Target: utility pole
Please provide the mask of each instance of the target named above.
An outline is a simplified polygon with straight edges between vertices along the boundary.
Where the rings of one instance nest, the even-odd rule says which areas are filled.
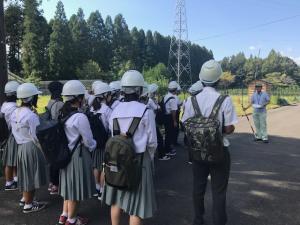
[[[173,35],[171,39],[170,49],[169,54],[168,68],[172,75],[176,76],[178,84],[182,84],[183,79],[187,85],[192,83],[191,73],[190,52],[190,44],[188,40],[188,33],[187,20],[186,11],[185,0],[177,0],[174,26]]]
[[[0,104],[2,104],[4,100],[4,87],[6,83],[8,78],[7,75],[7,67],[6,52],[5,33],[4,14],[4,0],[0,0]]]

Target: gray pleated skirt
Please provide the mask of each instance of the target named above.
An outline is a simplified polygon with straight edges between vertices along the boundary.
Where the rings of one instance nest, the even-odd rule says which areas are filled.
[[[143,164],[142,179],[141,183],[136,191],[131,191],[119,190],[106,184],[105,183],[103,197],[103,202],[110,206],[115,205],[124,210],[127,214],[139,217],[142,219],[154,217],[153,216],[157,208],[153,179],[152,162],[148,150],[144,154]]]
[[[12,133],[11,133],[7,141],[6,146],[4,150],[2,158],[3,162],[3,165],[12,167],[16,167],[17,166],[18,154],[18,146]]]
[[[102,171],[103,164],[104,160],[104,150],[99,149],[95,149],[92,154],[93,166],[93,168],[98,170]]]
[[[41,150],[32,142],[27,143],[18,145],[18,161],[17,165],[18,181],[19,190],[27,192],[32,191],[41,187],[48,183],[47,170],[47,164],[44,156]]]
[[[92,197],[95,191],[95,179],[93,175],[92,168],[92,161],[91,154],[85,146],[79,145],[75,151],[72,157],[71,161],[66,168],[62,169],[60,172],[59,193],[65,200],[80,201],[88,199]],[[81,156],[79,155],[81,151]]]

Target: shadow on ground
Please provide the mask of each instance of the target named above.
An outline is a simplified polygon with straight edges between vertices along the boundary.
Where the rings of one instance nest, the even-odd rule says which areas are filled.
[[[270,137],[270,144],[266,144],[253,142],[250,134],[243,133],[233,135],[230,139],[232,144],[231,149],[232,167],[227,201],[228,209],[229,225],[300,225],[300,169],[299,165],[300,159],[300,140],[273,136]],[[157,160],[156,165],[155,181],[157,190],[158,210],[154,218],[145,221],[145,225],[192,225],[193,212],[192,197],[192,176],[191,165],[187,164],[187,151],[182,147],[177,148],[178,155],[170,161],[162,162]],[[47,209],[37,214],[23,215],[18,205],[20,194],[16,192],[8,192],[0,191],[0,224],[20,224],[35,225],[42,224],[47,225],[55,224],[61,209],[62,200],[57,196],[49,196],[44,188],[38,192],[38,198],[43,201],[48,201],[49,205]],[[109,209],[105,206],[101,206],[100,201],[90,200],[81,204],[79,213],[92,219],[90,225],[109,225]],[[211,203],[210,186],[208,185],[206,200],[206,213],[205,217],[207,225],[211,225]],[[127,217],[124,216],[122,224],[127,224]],[[0,184],[3,188],[3,178]]]

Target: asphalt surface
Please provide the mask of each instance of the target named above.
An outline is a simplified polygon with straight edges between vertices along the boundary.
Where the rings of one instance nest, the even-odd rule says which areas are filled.
[[[270,139],[270,143],[266,144],[253,142],[253,137],[248,123],[245,117],[241,118],[234,135],[230,136],[232,165],[228,193],[227,209],[229,221],[228,225],[300,225],[300,129],[300,106],[290,106],[269,111],[268,120]],[[169,161],[163,162],[156,162],[156,171],[155,180],[158,205],[158,210],[154,218],[145,221],[145,225],[191,225],[193,217],[192,192],[192,176],[191,165],[187,164],[187,151],[182,147],[178,147],[176,157]],[[42,201],[47,201],[48,205],[46,209],[36,214],[24,215],[18,205],[18,201],[22,195],[18,192],[4,192],[2,187],[0,191],[0,225],[14,225],[18,224],[27,225],[55,225],[62,208],[62,199],[58,196],[51,196],[47,193],[46,188],[37,191],[37,198]],[[79,214],[89,217],[91,225],[106,225],[110,224],[108,207],[102,205],[99,201],[93,199],[80,204]],[[208,184],[206,199],[206,212],[205,219],[207,225],[212,225],[211,218],[211,196],[210,187]],[[122,225],[128,224],[126,215],[124,215]],[[4,184],[4,180],[0,179],[1,188]]]

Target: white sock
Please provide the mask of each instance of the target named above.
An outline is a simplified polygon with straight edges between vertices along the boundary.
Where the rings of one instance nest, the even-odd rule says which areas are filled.
[[[96,190],[101,190],[100,184],[97,183],[96,186]]]
[[[68,213],[63,211],[61,215],[61,216],[68,217]]]
[[[32,208],[33,204],[32,206],[32,202],[31,204],[26,204],[24,205],[24,209],[27,209]]]
[[[75,223],[76,222],[76,218],[68,218],[67,221],[69,221],[71,223]]]
[[[20,201],[25,202],[25,198],[23,196]]]
[[[100,189],[100,193],[103,193],[104,188],[101,186]]]
[[[13,184],[13,181],[6,181],[6,186],[9,186]]]
[[[15,182],[18,182],[18,177],[16,176],[13,178]]]

